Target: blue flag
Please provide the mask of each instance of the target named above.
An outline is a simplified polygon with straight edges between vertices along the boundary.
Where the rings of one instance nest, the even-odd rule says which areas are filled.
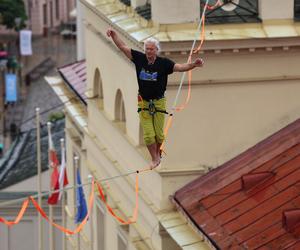
[[[78,186],[76,190],[76,201],[77,211],[75,219],[75,223],[79,223],[83,221],[87,214],[87,206],[84,193],[83,188],[81,185],[81,180],[79,168],[77,170],[77,184]]]
[[[17,100],[17,78],[15,74],[6,74],[5,77],[5,86],[6,102],[16,102]]]

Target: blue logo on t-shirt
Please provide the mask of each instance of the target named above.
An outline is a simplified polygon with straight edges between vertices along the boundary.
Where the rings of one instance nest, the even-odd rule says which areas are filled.
[[[148,81],[157,81],[157,79],[158,73],[156,72],[148,72],[143,69],[142,69],[139,75],[139,79],[141,80]]]

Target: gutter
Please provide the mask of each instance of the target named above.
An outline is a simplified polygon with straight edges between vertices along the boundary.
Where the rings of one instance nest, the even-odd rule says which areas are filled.
[[[179,212],[184,218],[188,223],[193,230],[197,233],[201,235],[206,243],[211,247],[211,249],[217,250],[221,250],[220,248],[213,239],[209,237],[209,236],[193,219],[187,212],[180,204],[176,199],[174,196],[170,196],[170,200],[176,207],[176,208]]]

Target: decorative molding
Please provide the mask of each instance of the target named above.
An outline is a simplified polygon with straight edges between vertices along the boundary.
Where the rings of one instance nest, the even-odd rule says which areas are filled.
[[[253,84],[271,82],[279,82],[284,80],[287,81],[299,81],[300,79],[300,75],[288,76],[285,75],[277,77],[253,78],[233,79],[224,79],[220,80],[212,79],[197,81],[193,81],[190,83],[194,86],[208,85],[229,84]],[[169,81],[168,86],[169,89],[173,89],[178,87],[179,86],[179,82],[174,82]],[[188,83],[183,83],[184,88],[188,87]]]

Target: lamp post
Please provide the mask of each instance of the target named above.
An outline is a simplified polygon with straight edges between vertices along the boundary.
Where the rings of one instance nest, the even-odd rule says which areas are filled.
[[[22,67],[20,46],[20,33],[22,18],[18,17],[16,17],[14,21],[15,21],[16,26],[16,30],[18,34],[17,37],[17,45],[16,43],[17,49],[17,58],[19,66],[18,75],[19,81],[18,90],[18,95],[20,98],[20,92],[22,84]]]
[[[1,158],[4,151],[4,135],[5,119],[4,104],[5,84],[4,85],[5,79],[6,66],[6,62],[5,60],[5,64],[0,63],[0,80],[2,83],[0,87],[0,113],[1,111],[0,118],[0,141],[2,146],[0,158]]]

